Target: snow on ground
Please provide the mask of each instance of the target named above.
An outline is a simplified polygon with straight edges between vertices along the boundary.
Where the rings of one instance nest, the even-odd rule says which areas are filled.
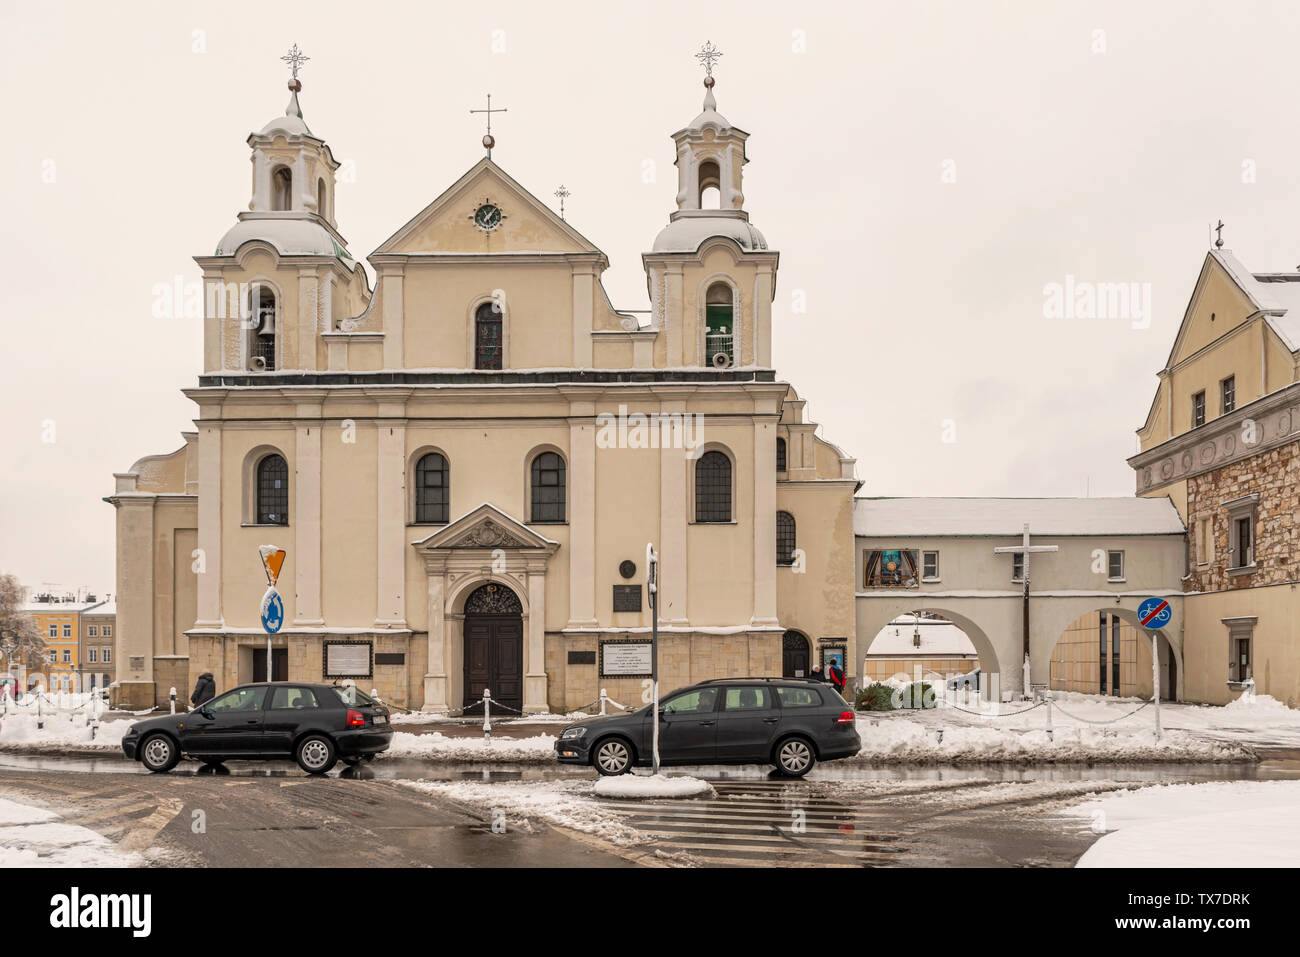
[[[138,854],[121,851],[106,838],[88,828],[64,822],[57,813],[0,798],[0,867],[119,867],[138,866],[146,862]]]
[[[92,738],[87,715],[83,711],[71,714],[46,714],[43,720],[44,728],[37,729],[38,720],[35,715],[11,714],[0,719],[0,749],[13,748],[28,751],[58,751],[71,750],[120,751],[122,737],[135,721],[126,719],[101,721]]]
[[[590,781],[570,781],[491,783],[420,781],[398,781],[400,785],[444,797],[459,803],[491,823],[498,813],[503,814],[506,828],[530,830],[535,820],[587,833],[619,846],[627,847],[651,842],[649,836],[625,824],[619,815],[607,806],[591,800],[595,785]]]
[[[438,763],[472,763],[476,762],[509,763],[551,763],[554,759],[554,735],[544,734],[518,739],[493,738],[488,741],[480,737],[472,738],[450,737],[437,732],[422,734],[395,732],[391,746],[384,756],[419,758]]]
[[[1066,811],[1069,816],[1088,820],[1090,829],[1107,832],[1078,860],[1078,867],[1293,867],[1300,858],[1300,780],[1241,781],[1167,785],[1115,792],[1103,798],[1091,800]]]
[[[602,777],[595,784],[593,793],[598,797],[637,800],[712,796],[716,793],[711,785],[703,780],[687,776],[670,776],[662,773],[657,775],[644,775],[630,774]]]

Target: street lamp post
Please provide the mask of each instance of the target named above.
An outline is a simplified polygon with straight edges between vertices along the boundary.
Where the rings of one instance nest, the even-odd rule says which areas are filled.
[[[658,649],[658,558],[652,543],[646,543],[647,586],[651,619],[651,677],[652,717],[652,775],[657,776],[660,769],[659,730]]]

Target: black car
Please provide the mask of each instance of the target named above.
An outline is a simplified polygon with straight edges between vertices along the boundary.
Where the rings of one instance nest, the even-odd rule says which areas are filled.
[[[862,747],[852,710],[831,687],[811,678],[738,678],[706,681],[673,692],[660,701],[659,748],[661,765],[771,764],[785,775],[799,777],[809,772],[816,762],[854,756]],[[646,707],[616,715],[589,718],[566,727],[554,746],[559,762],[594,766],[603,775],[623,774],[635,766],[651,766],[651,708]]]
[[[204,703],[191,712],[148,719],[135,723],[123,737],[122,747],[127,759],[138,759],[150,772],[169,772],[185,754],[213,766],[228,760],[294,760],[309,774],[325,774],[341,759],[352,766],[388,749],[393,735],[388,708],[357,689],[323,684],[277,682],[241,685]]]

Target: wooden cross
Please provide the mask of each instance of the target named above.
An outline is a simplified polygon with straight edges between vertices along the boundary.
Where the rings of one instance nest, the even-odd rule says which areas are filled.
[[[1029,608],[1030,586],[1030,556],[1034,553],[1058,552],[1058,546],[1031,545],[1029,525],[1026,523],[1023,528],[1022,544],[1017,546],[995,547],[994,552],[1000,554],[1018,554],[1022,556],[1023,614],[1023,649],[1026,665],[1025,686],[1024,690],[1026,694],[1030,693],[1028,671],[1028,666],[1030,651],[1030,631]]]
[[[509,108],[501,108],[493,109],[491,106],[491,94],[487,93],[487,107],[484,109],[472,109],[468,111],[472,114],[477,113],[485,113],[487,122],[486,131],[482,141],[487,151],[488,158],[490,158],[492,147],[496,144],[491,132],[491,115],[496,112],[507,112]]]

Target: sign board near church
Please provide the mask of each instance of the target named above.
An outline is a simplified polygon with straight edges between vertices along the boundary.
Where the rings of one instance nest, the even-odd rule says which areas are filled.
[[[601,660],[600,673],[601,677],[650,677],[652,668],[650,641],[603,641],[600,646],[600,656]]]

